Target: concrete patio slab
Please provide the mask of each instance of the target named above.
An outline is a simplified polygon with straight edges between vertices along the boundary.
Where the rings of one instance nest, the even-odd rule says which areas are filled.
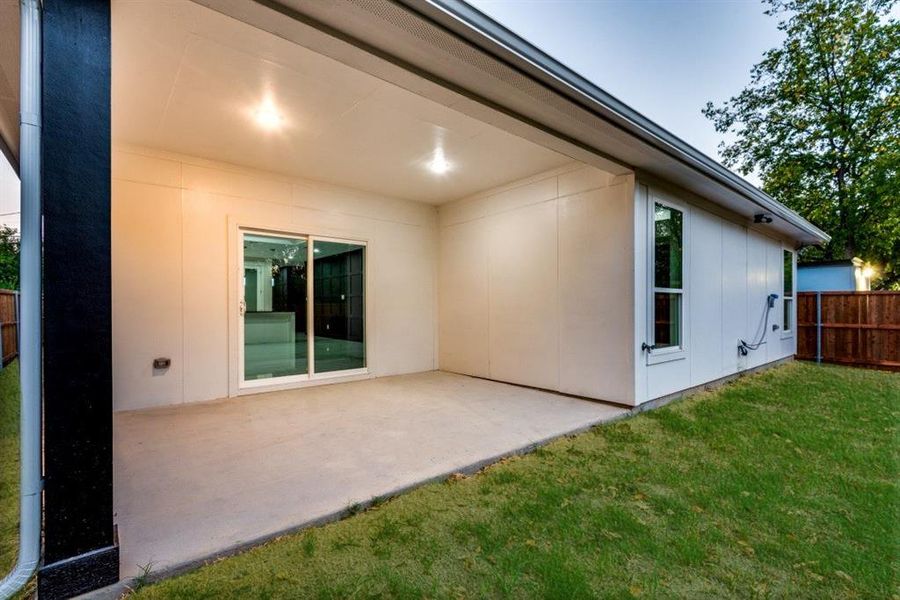
[[[432,479],[489,462],[551,438],[625,415],[626,409],[537,390],[442,372],[430,372],[257,395],[179,407],[119,413],[115,415],[115,506],[121,552],[121,577],[135,576],[143,565],[152,564],[153,571],[172,569],[336,515],[354,503],[394,493]]]

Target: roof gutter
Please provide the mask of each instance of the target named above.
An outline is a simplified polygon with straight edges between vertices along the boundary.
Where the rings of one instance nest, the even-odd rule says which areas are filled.
[[[830,236],[790,209],[786,207],[742,178],[641,114],[462,0],[399,0],[403,5],[436,22],[501,60],[510,63],[592,112],[599,115],[633,136],[742,196],[766,212],[778,217],[823,243],[830,241]]]

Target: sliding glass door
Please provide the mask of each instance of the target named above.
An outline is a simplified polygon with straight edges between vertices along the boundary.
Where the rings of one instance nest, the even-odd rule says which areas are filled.
[[[365,243],[308,236],[296,236],[241,230],[240,362],[241,384],[246,387],[313,379],[319,374],[330,375],[362,371],[366,366],[365,339]]]
[[[318,373],[360,369],[365,367],[364,262],[364,247],[360,244],[339,242],[315,239],[313,243],[313,277],[314,299],[313,307],[314,355],[314,370]]]
[[[243,289],[242,300],[243,336],[243,373],[245,381],[262,380],[308,374],[309,362],[307,316],[308,240],[303,238],[267,235],[245,232],[243,236]]]

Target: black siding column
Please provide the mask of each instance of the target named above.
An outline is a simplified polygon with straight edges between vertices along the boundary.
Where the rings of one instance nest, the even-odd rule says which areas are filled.
[[[44,224],[44,450],[45,472],[44,511],[44,561],[38,580],[40,598],[64,598],[118,581],[118,555],[113,522],[110,213],[110,0],[43,0],[43,89],[42,172]]]

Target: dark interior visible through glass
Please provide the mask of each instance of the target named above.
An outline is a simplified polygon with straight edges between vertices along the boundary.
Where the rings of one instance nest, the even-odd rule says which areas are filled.
[[[660,288],[682,288],[682,256],[683,234],[683,216],[681,212],[670,207],[656,203],[654,217],[655,239],[655,253],[654,286]]]
[[[245,304],[244,325],[244,379],[249,380],[304,374],[308,372],[307,319],[307,239],[245,234],[243,241],[243,296]]]
[[[308,270],[309,242],[308,238],[243,233],[244,381],[356,369],[365,368],[365,246],[361,244],[313,239],[312,270]],[[308,322],[308,279],[311,275],[313,288],[312,323]],[[309,364],[309,334],[310,326],[314,333],[312,348],[313,368]]]
[[[655,347],[660,348],[676,346],[680,346],[680,337],[681,325],[680,321],[681,311],[681,294],[673,293],[664,293],[656,292],[654,296],[654,312],[655,316],[654,329],[654,339]]]
[[[792,329],[793,300],[793,253],[785,249],[783,252],[783,304],[783,319],[782,326],[784,331],[788,331]]]
[[[654,319],[654,348],[676,347],[681,345],[681,335],[683,271],[683,215],[681,211],[659,203],[654,203],[654,297],[653,301]]]
[[[314,324],[315,346],[314,371],[318,373],[365,368],[364,312],[365,308],[365,280],[364,275],[365,251],[364,246],[350,243],[314,240],[313,268],[314,272]]]
[[[792,254],[790,251],[784,250],[783,281],[783,292],[785,297],[789,297],[792,296],[793,286],[793,267]]]

